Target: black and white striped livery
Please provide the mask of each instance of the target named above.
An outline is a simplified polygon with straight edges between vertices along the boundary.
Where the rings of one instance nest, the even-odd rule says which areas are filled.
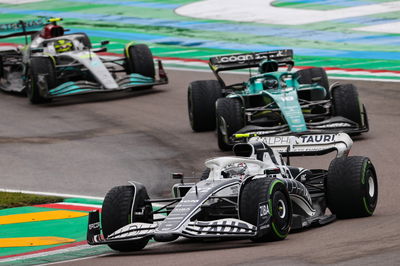
[[[237,219],[233,219],[229,218],[230,219],[223,219],[212,221],[198,221],[190,222],[183,231],[183,234],[189,236],[205,236],[209,235],[216,236],[230,236],[234,237],[241,236],[249,236],[247,237],[255,236],[257,232],[257,227],[251,224]]]
[[[121,251],[141,250],[151,238],[163,242],[175,240],[180,237],[203,239],[232,239],[247,238],[258,242],[285,239],[291,229],[299,229],[329,223],[336,219],[335,212],[353,218],[351,211],[356,210],[358,217],[371,215],[376,205],[377,193],[377,184],[375,170],[367,157],[347,157],[352,141],[346,134],[341,133],[336,135],[302,136],[279,136],[264,138],[253,138],[247,143],[238,144],[234,150],[236,156],[226,156],[209,159],[205,163],[207,169],[202,176],[202,180],[196,183],[185,183],[183,174],[174,174],[182,181],[174,185],[173,198],[149,200],[144,187],[134,182],[124,190],[119,189],[115,191],[135,191],[127,201],[115,206],[120,209],[125,208],[124,225],[108,235],[101,235],[99,212],[89,213],[88,236],[88,243],[92,245],[107,244],[112,248]],[[328,170],[320,169],[307,169],[290,165],[281,155],[297,155],[309,152],[308,148],[312,148],[312,152],[337,150],[338,154]],[[345,194],[347,190],[340,191],[340,186],[345,186],[345,180],[337,174],[353,174],[346,178],[353,178],[349,184],[357,184],[353,189],[361,189],[358,193]],[[362,195],[366,204],[354,205],[360,200],[353,195]],[[351,197],[355,198],[343,207],[338,204],[342,201]],[[149,210],[145,207],[156,203],[157,207]],[[346,206],[355,206],[362,209],[351,209]],[[341,200],[333,205],[329,205],[336,199]],[[332,195],[332,191],[336,191],[337,195]],[[331,213],[325,211],[330,207]],[[337,178],[341,183],[335,183]],[[330,188],[326,184],[333,184]],[[114,197],[109,195],[105,199]],[[351,165],[352,161],[358,164]]]

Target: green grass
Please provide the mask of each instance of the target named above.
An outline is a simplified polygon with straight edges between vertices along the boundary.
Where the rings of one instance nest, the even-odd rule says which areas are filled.
[[[40,204],[53,203],[63,201],[63,198],[54,196],[47,196],[28,194],[21,193],[7,192],[0,192],[0,209],[3,209],[17,207],[28,206]]]

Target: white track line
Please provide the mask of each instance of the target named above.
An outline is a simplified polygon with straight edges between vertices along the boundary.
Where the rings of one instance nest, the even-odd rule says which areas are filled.
[[[102,208],[102,205],[100,204],[86,204],[82,203],[66,202],[57,202],[59,203],[55,203],[53,204],[62,205],[60,206],[65,205],[78,206],[87,207]]]

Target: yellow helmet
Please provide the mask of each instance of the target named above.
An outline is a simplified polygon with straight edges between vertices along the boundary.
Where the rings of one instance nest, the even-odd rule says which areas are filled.
[[[57,53],[61,53],[71,51],[73,49],[73,45],[72,41],[65,39],[60,39],[55,42],[54,47]]]

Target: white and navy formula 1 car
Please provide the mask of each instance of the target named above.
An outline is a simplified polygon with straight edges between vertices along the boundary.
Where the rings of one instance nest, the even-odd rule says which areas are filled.
[[[130,185],[114,187],[107,194],[103,203],[101,222],[98,211],[90,212],[89,217],[87,240],[90,245],[108,244],[113,250],[124,251],[135,251],[143,249],[151,238],[157,241],[172,241],[181,236],[189,238],[204,239],[216,238],[220,239],[229,238],[233,239],[246,238],[259,242],[285,239],[291,229],[299,229],[326,224],[338,218],[364,217],[372,215],[377,204],[378,190],[377,176],[373,165],[367,157],[357,156],[347,156],[353,142],[346,133],[333,134],[290,136],[252,137],[249,142],[235,145],[234,150],[236,156],[221,157],[210,159],[205,162],[207,169],[198,183],[185,183],[182,174],[174,174],[173,177],[181,179],[181,183],[175,184],[173,188],[174,197],[167,199],[150,199],[144,186],[130,181]],[[325,154],[337,150],[337,156],[331,162],[328,170],[318,169],[307,169],[291,166],[283,160],[282,156],[297,156]],[[157,207],[151,206],[157,202]],[[329,207],[330,213],[326,212]]]
[[[108,92],[139,88],[150,88],[155,85],[168,84],[168,79],[160,60],[157,61],[158,67],[158,79],[156,76],[156,72],[152,54],[147,45],[130,43],[125,46],[123,57],[110,57],[100,53],[107,51],[108,41],[101,41],[102,47],[94,49],[88,36],[84,33],[65,34],[66,30],[61,26],[56,24],[61,18],[41,19],[12,23],[0,24],[0,39],[21,36],[26,36],[26,46],[4,45],[0,47],[0,89],[7,91],[25,92],[33,104],[47,102],[57,97],[91,93]],[[28,35],[32,40],[28,44]],[[39,31],[37,27],[43,27]]]

